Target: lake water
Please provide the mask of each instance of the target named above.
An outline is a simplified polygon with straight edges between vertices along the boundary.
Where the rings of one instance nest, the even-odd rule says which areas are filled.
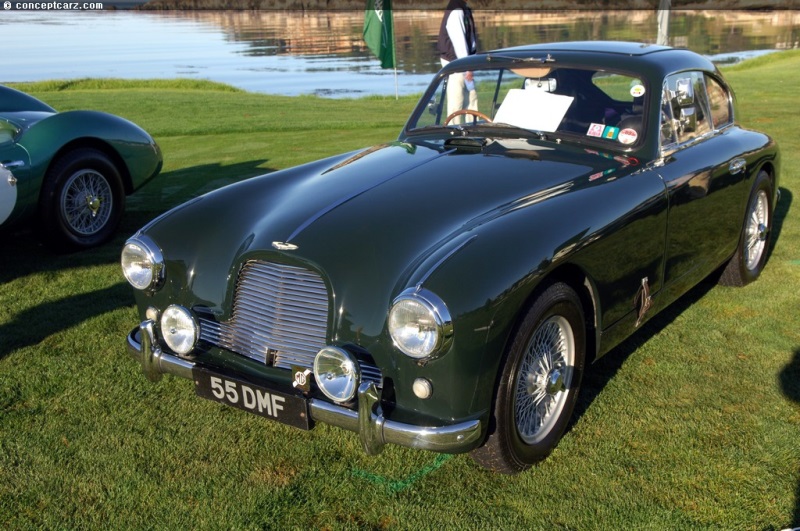
[[[398,71],[382,70],[362,41],[363,11],[300,12],[296,11],[192,11],[157,13],[132,11],[64,12],[7,11],[0,17],[0,41],[5,52],[0,60],[0,82],[14,82],[95,77],[139,78],[188,78],[221,81],[249,91],[288,95],[315,94],[326,97],[356,97],[373,94],[386,95],[419,93],[439,67],[435,44],[441,13],[437,11],[394,11]],[[573,40],[634,40],[655,42],[657,31],[656,11],[602,11],[568,12],[476,11],[475,16],[482,50],[538,42]],[[800,11],[747,12],[748,11],[674,11],[670,14],[669,35],[671,45],[687,47],[716,59],[800,47]]]

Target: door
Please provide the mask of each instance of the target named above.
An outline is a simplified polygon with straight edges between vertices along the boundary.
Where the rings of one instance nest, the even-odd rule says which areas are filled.
[[[709,274],[722,263],[734,248],[741,229],[743,182],[746,175],[745,163],[736,136],[736,128],[716,123],[718,114],[710,109],[704,76],[701,72],[683,72],[668,77],[664,87],[662,103],[662,145],[667,153],[661,172],[666,185],[669,199],[669,216],[664,280],[667,285],[693,285]]]

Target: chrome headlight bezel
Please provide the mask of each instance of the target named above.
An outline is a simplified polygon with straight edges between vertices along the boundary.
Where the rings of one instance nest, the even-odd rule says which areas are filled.
[[[127,240],[121,254],[120,262],[123,274],[130,285],[139,290],[152,292],[158,290],[163,284],[165,280],[165,264],[163,256],[158,246],[148,236],[140,234]]]
[[[419,287],[414,287],[405,290],[399,296],[394,299],[388,315],[387,326],[391,337],[395,346],[406,355],[417,360],[429,360],[440,356],[448,350],[452,344],[453,338],[453,322],[447,306],[442,299],[430,291]],[[417,338],[412,337],[411,333],[416,326],[417,332]]]
[[[162,313],[159,321],[161,336],[168,347],[177,354],[182,355],[186,355],[193,351],[197,343],[200,333],[199,326],[197,321],[191,311],[183,306],[172,304],[165,309]]]

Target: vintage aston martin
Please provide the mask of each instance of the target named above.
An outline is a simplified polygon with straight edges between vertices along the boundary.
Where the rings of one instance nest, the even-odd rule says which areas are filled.
[[[39,228],[44,239],[59,251],[87,248],[104,243],[113,235],[123,213],[126,195],[133,192],[158,174],[162,164],[162,156],[158,146],[144,130],[123,118],[95,111],[72,111],[59,113],[38,99],[8,87],[0,86],[0,225],[4,229],[26,223]]]
[[[715,274],[723,284],[742,286],[758,277],[767,260],[779,179],[779,150],[768,136],[738,126],[732,90],[710,60],[687,50],[625,42],[579,42],[509,48],[455,61],[436,75],[396,141],[253,178],[196,198],[159,217],[130,238],[121,253],[122,270],[134,289],[141,321],[127,338],[128,349],[153,381],[165,373],[191,379],[198,395],[303,429],[325,422],[357,433],[365,451],[375,455],[388,443],[449,453],[469,452],[483,467],[514,474],[549,455],[569,424],[585,368],[702,280]],[[472,77],[478,108],[461,109],[462,85]]]

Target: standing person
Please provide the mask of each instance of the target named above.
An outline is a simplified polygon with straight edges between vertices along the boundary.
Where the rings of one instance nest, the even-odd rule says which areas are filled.
[[[456,59],[475,54],[477,50],[477,37],[472,12],[467,5],[467,0],[449,0],[445,13],[442,20],[438,37],[437,47],[443,67]],[[472,71],[449,75],[447,88],[448,116],[457,110],[464,109],[465,94],[469,96],[467,108],[478,111],[477,93],[475,89]],[[459,116],[455,121],[459,123],[463,123],[463,117]]]

